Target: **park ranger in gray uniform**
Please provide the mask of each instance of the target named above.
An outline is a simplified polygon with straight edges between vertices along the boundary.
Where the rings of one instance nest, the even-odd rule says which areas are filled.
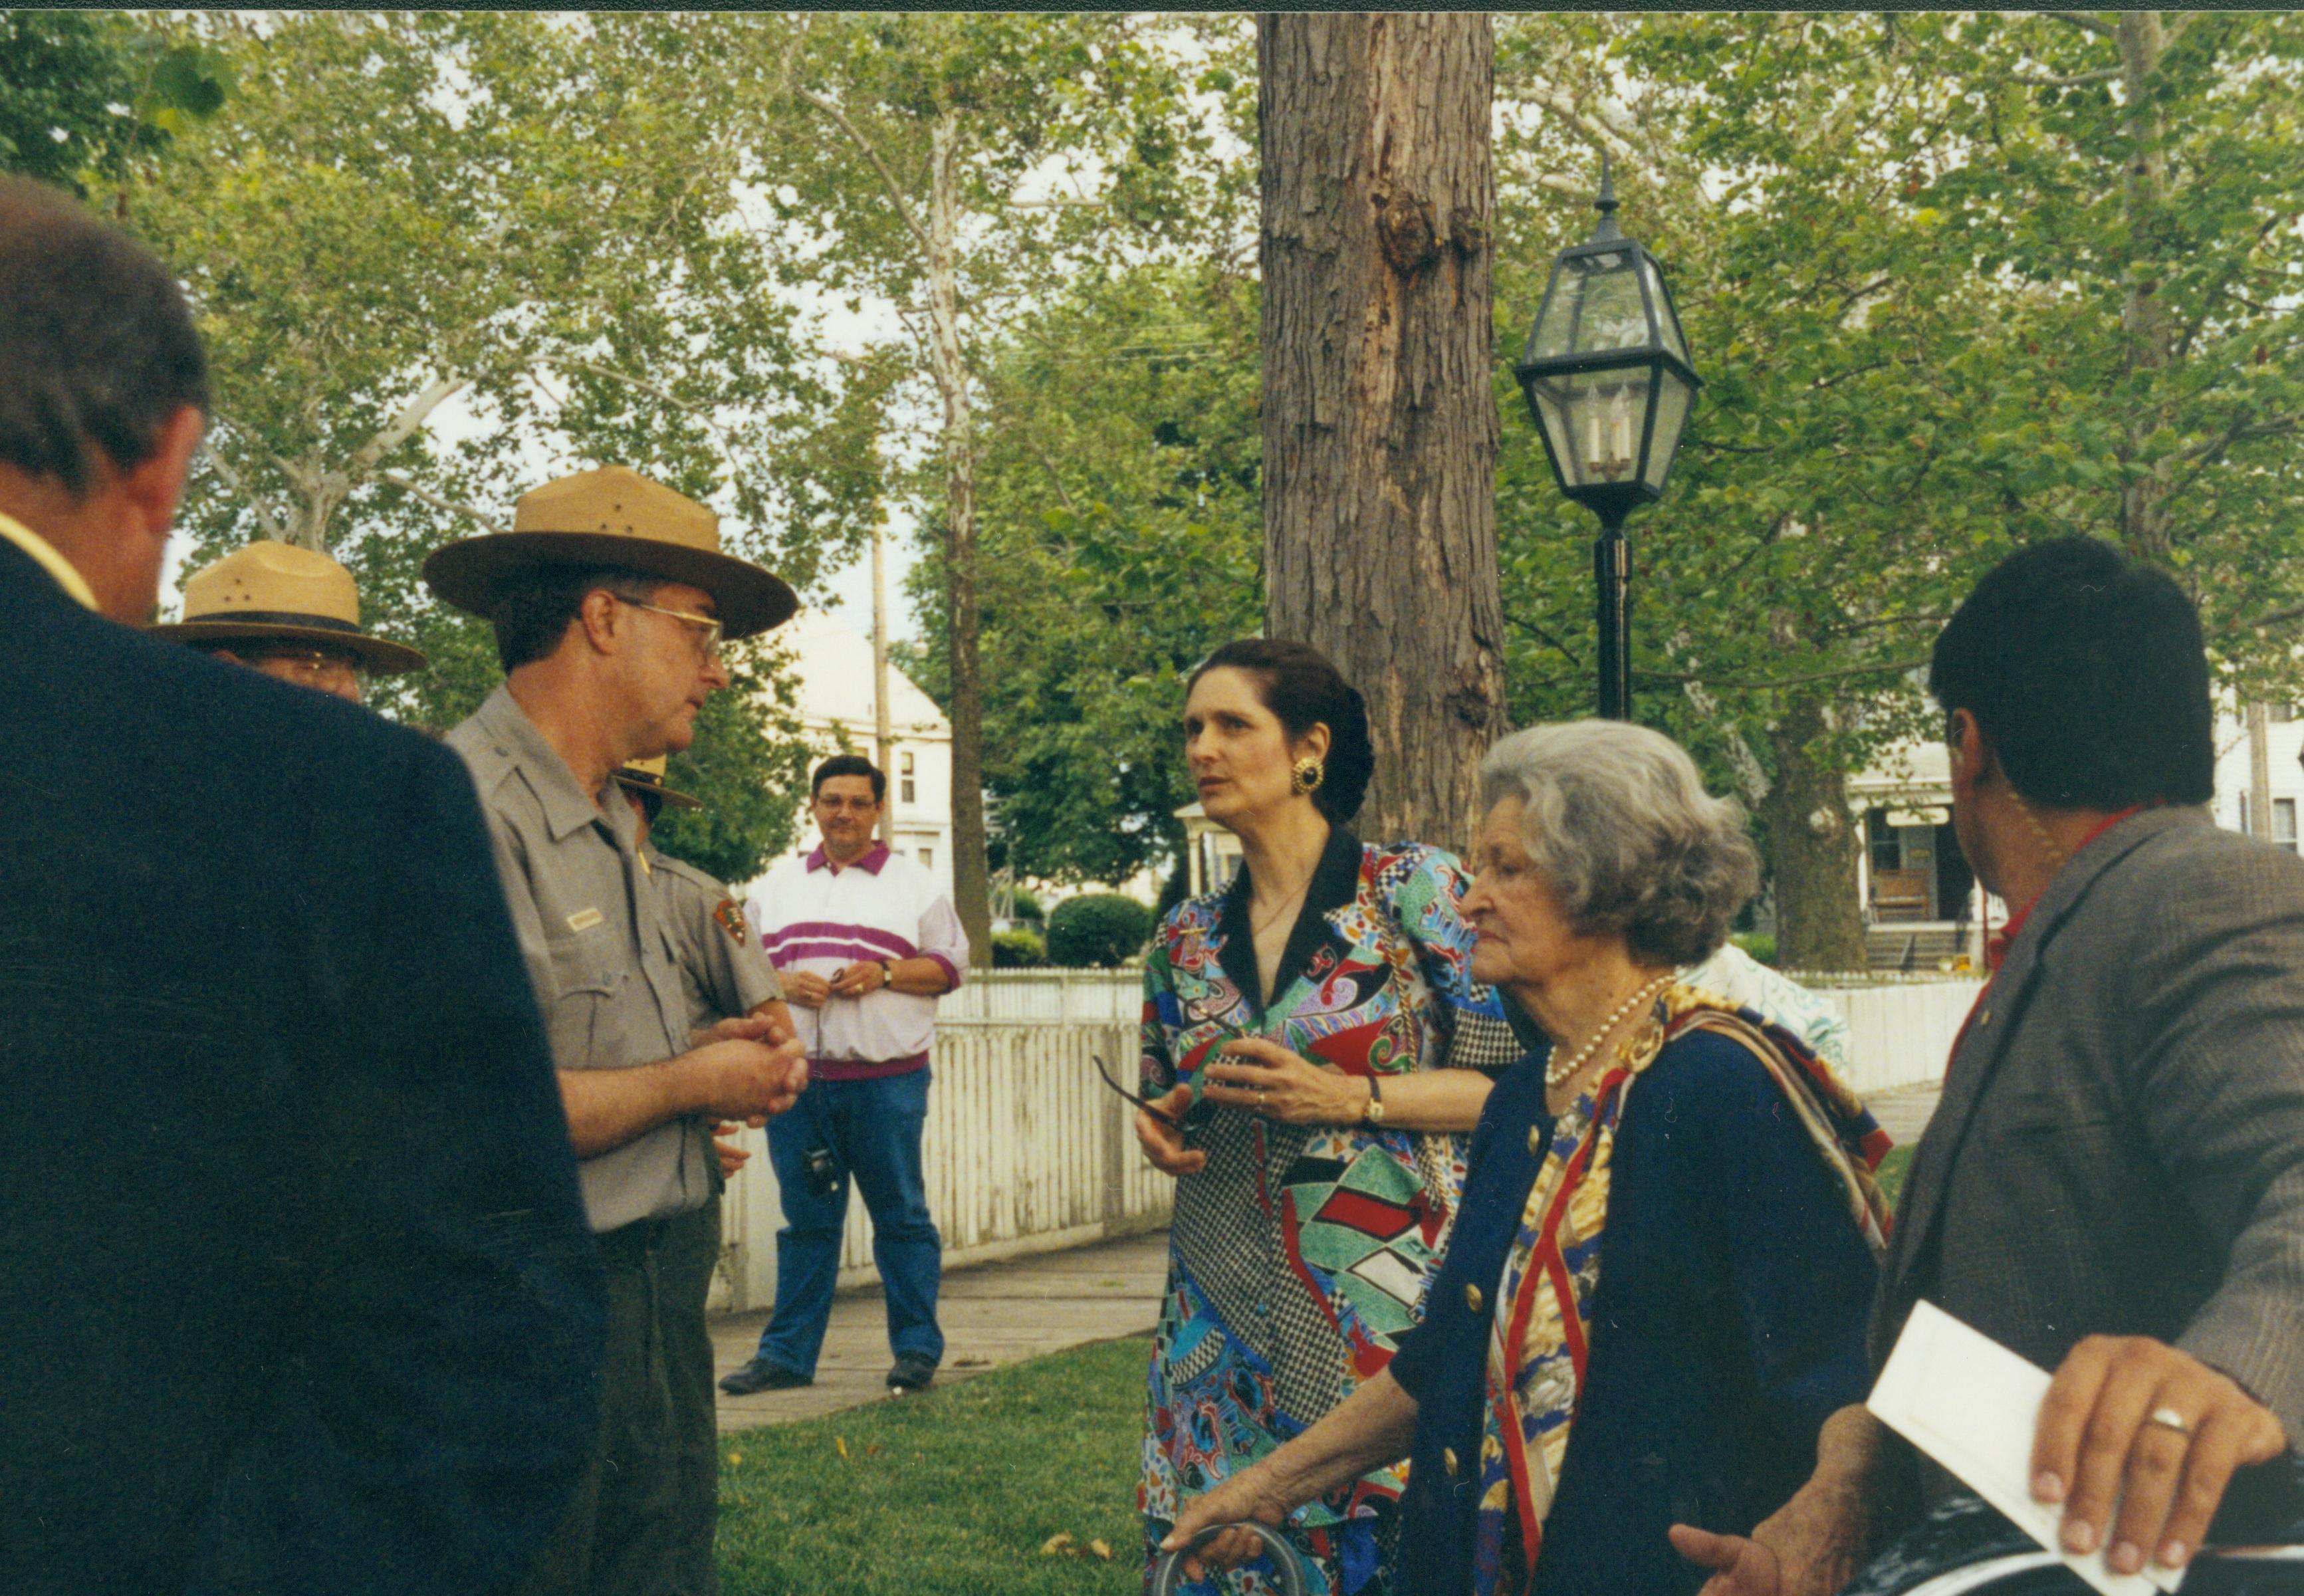
[[[703,1333],[703,1288],[673,1290],[673,1278],[715,1220],[716,1164],[707,1126],[722,1118],[758,1124],[789,1106],[805,1082],[805,1062],[765,1014],[724,1019],[695,1038],[678,949],[640,857],[636,818],[612,777],[623,764],[687,747],[698,709],[730,679],[717,659],[720,635],[750,636],[787,619],[797,605],[788,587],[766,571],[720,553],[716,515],[629,470],[612,466],[546,484],[520,499],[512,529],[447,545],[427,560],[425,580],[442,599],[492,622],[506,683],[446,740],[470,765],[494,838],[497,867],[552,1046],[589,1216],[607,1271],[609,1320],[598,1443],[578,1500],[523,1591],[591,1596],[699,1596],[714,1589],[710,1549],[713,1479],[684,1458],[699,1422],[690,1381],[675,1380],[666,1351]]]

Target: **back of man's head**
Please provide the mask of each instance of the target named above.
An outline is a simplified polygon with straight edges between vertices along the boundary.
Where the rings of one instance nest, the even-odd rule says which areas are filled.
[[[123,232],[100,221],[63,191],[24,178],[0,178],[0,466],[54,482],[77,498],[100,474],[95,450],[116,471],[133,470],[154,454],[168,422],[188,404],[206,414],[210,405],[205,354],[176,280],[148,250]]]
[[[1980,581],[1947,624],[1934,647],[1928,688],[1946,713],[1963,709],[1972,713],[2013,788],[2046,807],[2112,811],[2154,802],[2203,803],[2214,794],[2214,754],[2207,661],[2195,607],[2166,573],[2132,562],[2102,540],[2075,536],[2033,546],[2004,560]]]

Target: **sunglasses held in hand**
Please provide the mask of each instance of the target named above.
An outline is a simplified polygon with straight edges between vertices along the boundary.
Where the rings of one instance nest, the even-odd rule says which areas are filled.
[[[1182,1128],[1182,1121],[1151,1101],[1122,1085],[1100,1055],[1092,1055],[1093,1061],[1105,1084],[1120,1096],[1171,1126]]]

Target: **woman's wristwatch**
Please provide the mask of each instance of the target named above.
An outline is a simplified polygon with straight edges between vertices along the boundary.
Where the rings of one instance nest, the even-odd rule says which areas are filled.
[[[1361,1113],[1361,1122],[1370,1125],[1381,1125],[1385,1116],[1385,1109],[1376,1076],[1372,1074],[1365,1077],[1369,1095]]]

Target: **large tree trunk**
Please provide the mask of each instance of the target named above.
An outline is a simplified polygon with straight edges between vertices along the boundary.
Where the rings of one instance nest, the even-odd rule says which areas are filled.
[[[954,905],[969,938],[971,964],[988,969],[991,956],[987,852],[982,777],[982,722],[976,571],[975,451],[969,378],[959,331],[955,254],[959,203],[959,114],[948,108],[940,113],[932,131],[932,175],[927,259],[931,363],[943,406],[942,449],[944,466],[949,653]]]
[[[1806,751],[1827,728],[1823,705],[1811,701],[1793,704],[1769,729],[1776,776],[1762,811],[1769,830],[1778,918],[1777,949],[1779,964],[1800,970],[1859,970],[1868,966],[1865,930],[1858,893],[1858,850],[1862,841],[1849,808],[1845,772],[1817,760]]]
[[[1477,767],[1504,723],[1501,602],[1493,506],[1497,420],[1491,385],[1492,29],[1485,14],[1292,13],[1259,16],[1264,504],[1267,634],[1319,646],[1366,697],[1377,766],[1362,834],[1467,845],[1478,824]]]

